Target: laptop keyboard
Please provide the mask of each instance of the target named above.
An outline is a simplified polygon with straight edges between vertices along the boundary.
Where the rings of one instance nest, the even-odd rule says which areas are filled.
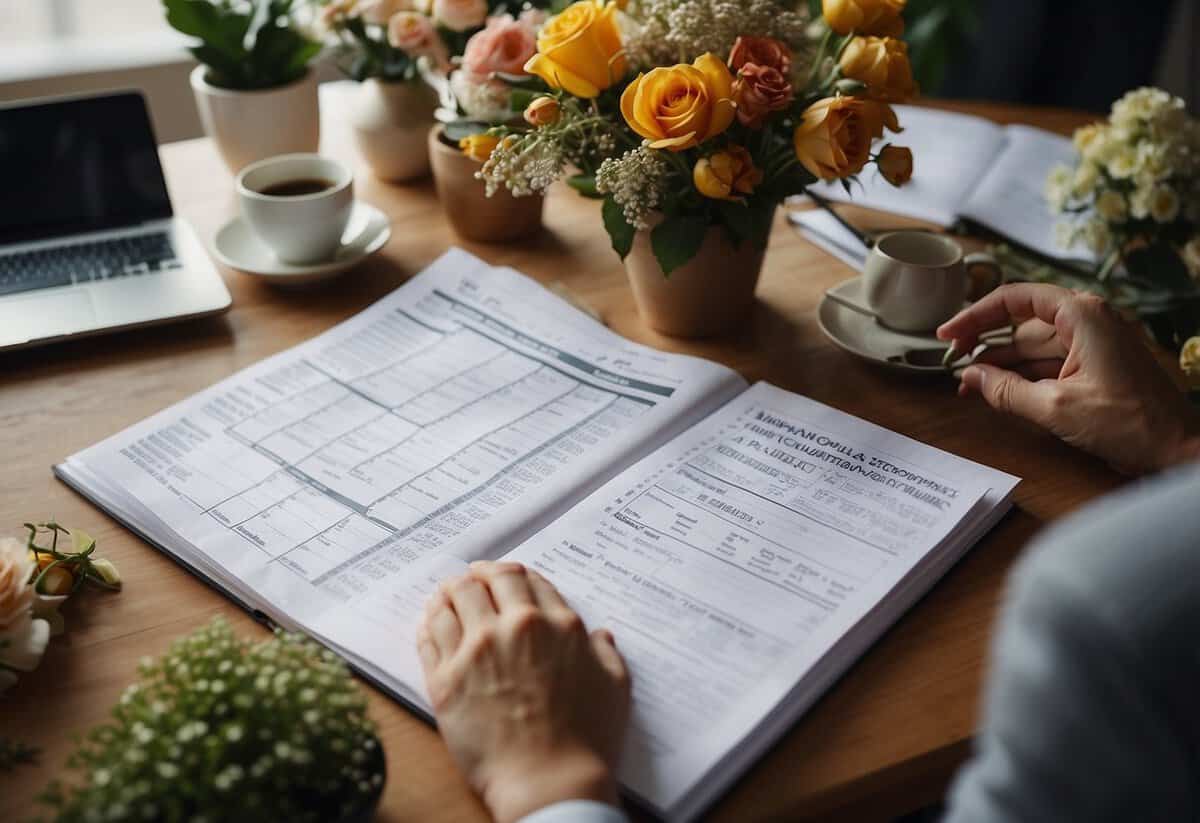
[[[0,256],[0,296],[52,287],[100,281],[121,277],[146,275],[182,267],[171,245],[169,233],[159,232],[41,249]]]

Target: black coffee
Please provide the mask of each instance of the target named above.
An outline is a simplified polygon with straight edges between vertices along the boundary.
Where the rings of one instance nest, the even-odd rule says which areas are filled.
[[[335,183],[329,180],[317,178],[304,178],[279,182],[263,188],[260,193],[267,196],[276,197],[296,197],[319,193],[334,187]]]

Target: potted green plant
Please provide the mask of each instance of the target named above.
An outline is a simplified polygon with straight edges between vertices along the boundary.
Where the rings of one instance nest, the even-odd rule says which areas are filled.
[[[236,636],[226,622],[220,619],[177,641],[160,660],[142,662],[139,680],[124,691],[107,722],[91,730],[67,764],[77,774],[51,784],[42,797],[60,823],[98,819],[178,821],[354,821],[369,820],[381,794],[386,770],[382,750],[366,711],[366,700],[337,656],[301,636],[282,633],[258,644]]]
[[[279,154],[317,151],[320,133],[316,77],[308,66],[323,46],[306,35],[296,22],[292,0],[163,0],[167,21],[174,29],[201,41],[189,49],[200,63],[190,78],[201,120],[208,135],[213,138],[228,168],[235,173],[252,162]]]

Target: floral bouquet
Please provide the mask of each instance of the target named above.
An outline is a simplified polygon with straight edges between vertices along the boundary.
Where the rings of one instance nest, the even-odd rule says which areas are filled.
[[[872,147],[888,131],[901,131],[891,103],[909,101],[917,92],[901,34],[904,0],[824,0],[823,20],[811,21],[807,2],[706,0],[579,0],[548,21],[537,36],[537,51],[524,68],[542,79],[552,91],[533,100],[525,111],[530,130],[491,129],[496,145],[480,173],[492,192],[505,187],[517,196],[539,192],[571,170],[570,183],[584,193],[604,198],[603,219],[615,250],[625,259],[634,248],[636,235],[645,234],[662,274],[669,275],[692,261],[714,229],[724,232],[724,243],[764,249],[777,204],[819,179],[849,182],[871,162],[895,185],[911,176],[912,153],[895,146]]]
[[[1045,183],[1048,206],[1060,217],[1055,229],[1062,248],[1085,247],[1099,261],[1089,268],[1036,261],[1007,250],[1001,259],[1022,278],[1054,282],[1098,292],[1141,317],[1164,348],[1183,352],[1183,365],[1200,376],[1200,340],[1188,343],[1200,333],[1200,156],[1200,122],[1188,116],[1183,101],[1157,88],[1142,88],[1130,92],[1113,104],[1108,120],[1075,131],[1076,165],[1055,167]]]

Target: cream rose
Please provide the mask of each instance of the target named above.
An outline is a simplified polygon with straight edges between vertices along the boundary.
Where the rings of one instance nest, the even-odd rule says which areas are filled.
[[[50,625],[44,620],[33,618],[32,611],[35,599],[35,592],[30,584],[36,565],[23,544],[15,538],[0,538],[0,691],[6,688],[16,681],[14,671],[31,671],[38,665],[50,636]]]
[[[358,14],[365,23],[375,25],[386,26],[393,16],[403,11],[413,11],[413,6],[411,0],[364,0],[358,6]]]
[[[460,32],[475,28],[483,24],[487,16],[488,8],[486,0],[434,0],[432,7],[433,18],[440,24],[451,30]]]

